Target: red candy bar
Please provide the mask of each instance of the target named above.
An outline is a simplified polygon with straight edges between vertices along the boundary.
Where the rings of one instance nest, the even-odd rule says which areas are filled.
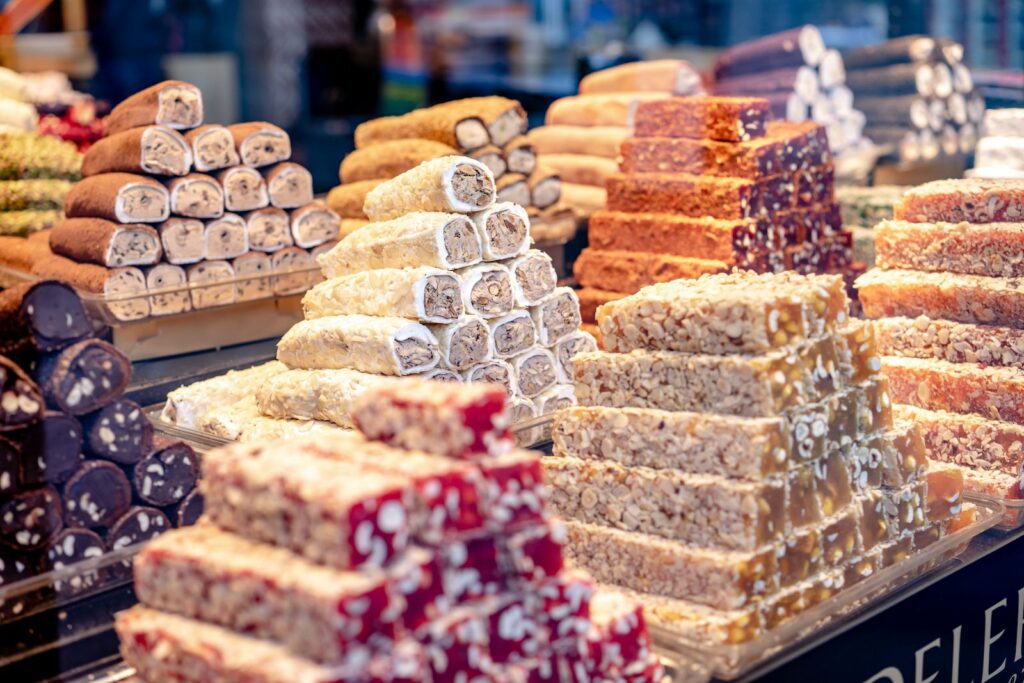
[[[518,451],[505,456],[480,462],[480,468],[486,486],[481,497],[488,527],[499,530],[525,522],[536,521],[542,518],[546,497],[546,493],[543,487],[543,472],[538,455],[527,451]]]
[[[387,622],[400,620],[403,627],[410,631],[415,631],[428,622],[437,619],[449,610],[450,602],[445,594],[441,561],[434,553],[418,548],[411,548],[387,570],[390,576],[389,589],[392,607],[401,610],[401,614],[387,615],[383,620]]]
[[[601,679],[612,678],[614,674],[634,673],[643,675],[651,659],[651,644],[644,619],[641,605],[618,593],[601,589],[593,598],[590,604],[592,627],[587,639],[594,674]]]

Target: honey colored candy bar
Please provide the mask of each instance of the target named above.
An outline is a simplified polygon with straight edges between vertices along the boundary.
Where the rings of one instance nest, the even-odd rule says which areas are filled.
[[[202,221],[195,219],[172,217],[157,226],[165,260],[169,263],[175,265],[189,265],[200,261],[206,258],[206,246],[205,227]]]
[[[604,304],[627,297],[630,293],[607,291],[591,287],[584,287],[577,290],[577,295],[580,301],[581,315],[584,324],[590,323],[593,329],[593,333],[595,337],[599,337],[600,333],[595,323],[598,308]]]
[[[882,370],[889,379],[893,401],[931,410],[940,410],[964,414],[973,414],[990,419],[1024,424],[1024,403],[1018,398],[1024,390],[1024,378],[1015,369],[950,363],[945,361],[910,358],[884,357]]]
[[[310,249],[338,238],[340,230],[340,217],[323,203],[317,201],[306,204],[290,212],[289,222],[291,235],[295,245],[304,249]]]
[[[986,365],[1024,368],[1024,332],[1014,328],[953,322],[920,316],[916,318],[883,318],[872,321],[878,341],[879,352],[886,355],[920,358],[936,358],[955,363],[981,363]]]
[[[853,491],[847,466],[839,452],[833,451],[821,459],[813,463],[814,473],[817,480],[815,486],[821,512],[823,516],[830,517],[837,514],[851,503],[853,498]]]
[[[431,140],[406,138],[379,142],[370,147],[361,147],[348,154],[341,163],[339,170],[339,178],[343,184],[369,180],[393,178],[415,167],[425,161],[439,157],[456,155],[459,151],[446,144]]]
[[[284,210],[272,207],[267,207],[251,211],[241,216],[245,220],[249,245],[251,250],[272,253],[294,244],[289,216]]]
[[[895,423],[893,429],[886,432],[883,439],[882,482],[886,487],[899,487],[919,481],[929,466],[928,454],[919,425],[913,421],[902,420]]]
[[[169,193],[163,185],[149,177],[127,173],[106,173],[83,179],[74,185],[65,198],[65,215],[70,218],[101,218],[120,223],[158,223],[167,219],[170,211]]]
[[[203,173],[239,165],[241,161],[236,150],[233,139],[229,130],[223,126],[212,124],[207,124],[188,131],[184,134],[185,140],[191,146],[194,167],[196,171]]]
[[[197,173],[193,173],[169,181],[170,202],[171,212],[176,215],[181,216],[206,219],[217,218],[224,214],[224,193],[219,183],[210,176]]]
[[[557,99],[548,108],[545,118],[545,126],[610,127],[632,127],[638,107],[641,103],[651,100],[665,100],[669,93],[652,93],[612,93],[576,95]]]
[[[1024,314],[1024,296],[1021,292],[1022,281],[1017,279],[899,270],[884,271],[875,269],[858,278],[856,284],[864,314],[871,318],[900,316],[913,318],[921,315],[964,323],[1017,327]]]
[[[266,416],[281,419],[318,420],[329,422],[344,428],[353,428],[350,414],[351,402],[368,387],[388,382],[390,378],[347,369],[326,369],[306,370],[298,369],[277,373],[249,387],[255,394],[259,411]]]
[[[858,508],[858,515],[860,534],[863,549],[865,553],[874,549],[884,542],[891,539],[895,532],[886,513],[886,495],[884,491],[879,489],[864,492],[856,497],[854,503]]]
[[[925,528],[929,524],[926,515],[926,482],[918,482],[896,489],[884,489],[885,511],[890,526],[897,536]]]
[[[904,221],[883,221],[874,229],[877,266],[886,269],[906,269],[970,274],[994,277],[1024,277],[1024,266],[1019,261],[1018,255],[1024,243],[1024,228],[1018,223],[992,223],[982,226],[965,223],[912,223]]]
[[[694,641],[711,643],[740,644],[755,640],[763,634],[765,627],[759,602],[736,610],[723,610],[711,608],[693,601],[674,599],[655,594],[638,592],[615,585],[614,589],[637,601],[643,606],[645,618],[648,623],[670,630]]]
[[[269,203],[269,197],[266,182],[259,171],[245,166],[234,166],[221,171],[216,176],[223,189],[225,210],[230,211],[249,211],[267,207]]]
[[[820,504],[820,498],[817,491],[819,479],[813,463],[809,463],[792,470],[787,474],[787,506],[791,528],[797,528],[820,522],[824,516],[821,511]]]
[[[963,474],[959,467],[939,462],[931,462],[928,466],[925,476],[927,484],[925,503],[927,520],[934,524],[944,522],[954,517],[960,513],[963,502],[964,478]]]
[[[726,272],[730,265],[721,261],[633,251],[616,251],[585,248],[575,262],[573,268],[577,281],[585,287],[601,288],[608,291],[635,292],[648,285],[680,279],[694,279],[703,275]]]
[[[764,136],[770,112],[770,106],[767,100],[756,98],[720,97],[687,97],[666,99],[641,103],[636,110],[635,133],[637,137],[661,136],[700,139],[705,138],[730,142],[741,142]]]
[[[359,314],[377,316],[396,316],[427,322],[447,323],[458,319],[463,313],[462,286],[458,277],[446,271],[425,266],[416,268],[388,268],[366,271],[330,279],[313,287],[303,298],[303,310],[306,320],[335,315]]]
[[[859,508],[854,505],[847,505],[823,522],[821,536],[823,552],[823,565],[828,568],[842,568],[863,552],[863,545],[860,533],[860,525]]]
[[[282,209],[294,209],[313,202],[313,183],[311,174],[305,167],[293,162],[282,162],[264,170],[263,173],[271,205]]]
[[[207,222],[204,230],[205,250],[205,257],[212,260],[233,259],[249,252],[249,239],[247,226],[245,220],[236,214],[228,213],[220,218]]]
[[[574,291],[567,287],[561,287],[556,289],[535,306],[530,308],[530,313],[537,331],[537,339],[540,344],[550,348],[569,335],[577,331],[581,321],[578,300]]]
[[[640,174],[617,174],[610,177],[606,185],[608,210],[630,212],[661,212],[676,213],[692,216],[708,216],[724,219],[738,219],[756,217],[761,211],[763,196],[761,185],[753,181],[740,179],[665,173],[644,173]]]
[[[1011,475],[1003,472],[987,469],[977,469],[972,466],[958,465],[951,463],[945,463],[959,468],[963,478],[965,491],[1002,500],[1024,500],[1024,488],[1021,484],[1019,475]]]
[[[895,400],[891,393],[889,377],[885,373],[883,360],[883,373],[859,385],[854,385],[853,390],[856,400],[856,411],[852,411],[857,421],[856,433],[869,434],[890,429],[893,425],[892,412],[892,405]]]
[[[781,165],[780,156],[787,142],[782,139],[769,137],[738,143],[721,142],[707,139],[698,140],[664,137],[635,137],[624,140],[621,148],[623,172],[630,173],[645,172],[680,173],[756,179],[779,172]]]
[[[120,225],[100,218],[79,218],[62,220],[50,232],[49,244],[54,253],[79,262],[92,263],[110,268],[128,266],[151,265],[160,260],[162,252],[159,236],[152,227],[144,225]]]
[[[509,202],[500,202],[474,214],[472,218],[482,246],[482,256],[485,261],[493,261],[512,258],[524,253],[530,247],[530,220],[524,208]]]
[[[621,143],[632,135],[631,129],[625,126],[592,126],[584,127],[572,125],[546,125],[533,128],[527,133],[527,138],[539,155],[564,154],[590,155],[613,160],[619,156]]]
[[[693,474],[677,469],[654,469],[636,466],[626,467],[616,462],[553,455],[542,460],[546,480],[552,488],[551,503],[560,516],[578,521],[677,540],[692,546],[750,551],[781,539],[786,527],[785,490],[784,481],[780,479],[757,482],[742,482],[707,474]]]
[[[113,172],[139,173],[163,176],[184,176],[192,169],[192,151],[180,133],[162,126],[148,126],[130,129],[104,137],[89,148],[82,160],[82,173],[84,177]]]
[[[963,222],[974,223],[1019,222],[1024,216],[1024,179],[989,179],[973,178],[962,180],[943,180],[930,182],[907,191],[894,209],[894,219],[921,223],[940,222]]]
[[[270,123],[257,121],[234,124],[227,127],[231,134],[240,158],[243,164],[250,167],[261,167],[288,160],[291,156],[292,150],[289,136],[284,130]]]
[[[467,313],[489,319],[503,316],[509,313],[515,304],[510,272],[505,265],[498,263],[484,263],[456,271],[463,284],[462,289],[463,305]]]
[[[846,324],[838,329],[839,337],[841,342],[839,346],[843,370],[849,382],[856,384],[867,380],[877,374],[881,368],[881,362],[876,338],[874,325],[870,322],[858,320],[851,320]]]
[[[537,329],[534,321],[529,312],[522,310],[515,310],[507,315],[488,321],[494,354],[498,359],[507,359],[525,351],[537,343]]]
[[[494,203],[496,195],[494,179],[489,169],[476,160],[458,156],[443,156],[426,162],[376,187],[367,193],[363,209],[370,220],[381,221],[398,218],[411,212],[424,211],[471,213],[485,209]]]
[[[146,281],[142,271],[135,267],[123,267],[111,269],[91,264],[75,262],[60,256],[52,255],[39,259],[33,266],[32,271],[34,275],[46,279],[57,279],[72,285],[76,290],[107,296],[110,300],[105,303],[106,308],[117,320],[128,321],[137,320],[147,317],[150,313],[148,301],[145,296],[126,296],[132,294],[144,294],[146,290]],[[117,297],[127,297],[119,301]]]

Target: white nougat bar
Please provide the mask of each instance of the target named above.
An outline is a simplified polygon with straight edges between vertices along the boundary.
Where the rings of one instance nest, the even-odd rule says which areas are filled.
[[[423,322],[446,323],[457,320],[463,314],[462,286],[458,277],[451,273],[433,267],[424,266],[415,268],[387,268],[367,271],[329,279],[310,289],[303,298],[303,309],[306,320],[336,315],[359,314],[383,317],[391,316],[413,319]]]
[[[255,390],[257,404],[261,413],[267,416],[281,419],[320,420],[351,429],[353,425],[350,415],[352,402],[368,389],[389,382],[392,378],[346,369],[286,370],[262,381]]]

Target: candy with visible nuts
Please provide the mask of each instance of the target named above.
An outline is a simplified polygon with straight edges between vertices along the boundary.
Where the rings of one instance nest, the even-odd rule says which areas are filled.
[[[89,528],[104,528],[112,526],[120,517],[128,511],[132,500],[132,489],[128,480],[119,468],[108,462],[95,460],[84,463],[67,482],[64,486],[65,518],[69,526],[79,526]]]
[[[106,121],[106,131],[109,136],[121,131],[153,124],[164,126],[174,129],[185,130],[197,127],[203,123],[203,106],[202,95],[198,87],[185,81],[167,80],[133,94],[114,107]]]
[[[153,427],[139,405],[127,399],[120,398],[95,412],[83,416],[82,426],[84,430],[86,451],[89,455],[127,465],[134,464],[150,451],[153,443]]]
[[[194,166],[196,171],[203,173],[239,165],[241,163],[230,132],[223,126],[212,124],[208,124],[190,130],[184,134],[185,140],[191,146]]]
[[[493,175],[483,164],[467,157],[453,156],[444,156],[424,162],[418,166],[376,187],[367,194],[364,206],[365,213],[373,222],[398,218],[406,214],[424,211],[470,213],[488,208],[495,200],[495,185]]]
[[[454,371],[464,371],[471,367],[487,360],[492,356],[492,342],[490,328],[486,320],[478,316],[467,315],[452,323],[430,325],[430,330],[437,339],[441,366]]]
[[[60,495],[52,487],[43,487],[18,493],[6,500],[0,507],[0,543],[20,551],[32,551],[43,547],[63,528],[63,511]]]
[[[148,225],[122,225],[98,218],[71,218],[60,222],[51,229],[49,243],[53,252],[79,262],[91,263],[111,268],[126,266],[152,265],[160,260],[162,253],[161,241],[156,230]]]
[[[118,350],[106,342],[95,339],[87,339],[71,346],[60,352],[43,357],[40,361],[36,376],[49,405],[72,415],[84,415],[110,403],[123,393],[131,377],[131,365],[127,358]],[[7,393],[5,388],[4,396],[5,402]]]
[[[162,176],[183,176],[189,173],[193,162],[191,149],[181,134],[169,128],[158,126],[146,126],[110,134],[93,144],[84,155],[82,163],[82,176],[88,177],[111,172],[141,173]]]
[[[507,267],[498,263],[484,263],[456,271],[463,283],[462,292],[464,308],[467,313],[485,318],[497,318],[510,312],[514,305],[511,276]]]
[[[176,215],[187,217],[205,219],[217,218],[223,215],[225,202],[223,189],[216,179],[210,176],[198,173],[193,173],[180,178],[176,178],[168,182],[170,197],[171,212]]]
[[[227,127],[233,138],[239,156],[243,164],[250,167],[261,167],[288,160],[291,156],[292,151],[290,139],[287,133],[279,127],[269,123],[257,121],[235,124]]]
[[[204,223],[198,220],[176,217],[172,217],[158,226],[161,243],[167,262],[176,265],[187,265],[196,263],[206,258],[206,241]]]
[[[139,223],[157,223],[167,220],[170,214],[170,196],[166,187],[149,177],[127,173],[105,173],[84,179],[74,185],[65,198],[65,215],[70,218],[101,218],[122,224]]]
[[[444,270],[425,266],[416,268],[388,268],[365,271],[330,279],[315,286],[307,292],[303,299],[303,311],[306,318],[311,319],[334,315],[356,314],[403,317],[426,322],[448,323],[458,319],[463,314],[462,286],[458,277]]]

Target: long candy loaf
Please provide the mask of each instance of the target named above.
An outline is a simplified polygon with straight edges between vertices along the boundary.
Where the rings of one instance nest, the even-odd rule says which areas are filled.
[[[243,166],[236,166],[222,170],[217,174],[217,178],[223,188],[224,202],[225,209],[229,211],[248,211],[262,208],[268,206],[270,201],[266,182],[260,172],[254,169]]]
[[[608,210],[632,212],[657,211],[677,213],[693,216],[709,216],[725,219],[750,218],[760,214],[764,192],[761,184],[743,179],[710,177],[663,173],[615,174],[607,181]]]
[[[416,212],[394,220],[364,226],[344,239],[328,253],[317,258],[327,278],[341,276],[371,269],[428,266],[450,270],[475,264],[481,260],[481,245],[472,221],[468,217],[454,214]]]
[[[493,175],[483,164],[467,157],[443,156],[426,162],[376,187],[367,194],[363,209],[370,220],[379,221],[397,218],[411,212],[430,211],[469,213],[485,209],[495,201],[496,192]]]
[[[858,278],[856,284],[865,317],[876,318],[900,316],[913,318],[922,315],[937,319],[945,319],[963,323],[1018,327],[1024,316],[1024,296],[1021,289],[1022,283],[1020,279],[901,270],[884,270],[874,269]]]
[[[524,109],[517,101],[499,96],[485,96],[452,101],[436,105],[433,109],[447,113],[474,112],[486,128],[490,143],[498,147],[503,147],[518,136],[526,132],[528,122]]]
[[[367,388],[389,382],[389,378],[346,369],[329,369],[307,370],[286,370],[273,375],[253,387],[260,412],[268,416],[280,419],[321,420],[352,429],[351,404]]]
[[[389,179],[408,171],[423,162],[439,157],[457,155],[459,150],[443,143],[421,139],[398,139],[378,143],[369,148],[363,147],[355,150],[346,156],[341,163],[338,176],[343,184],[379,179]]]
[[[357,127],[355,135],[357,149],[388,140],[418,138],[439,142],[462,151],[476,150],[490,143],[501,146],[526,129],[526,116],[521,106],[513,100],[497,97],[483,98],[470,98],[411,112],[403,116],[385,117],[366,122]]]
[[[549,106],[545,118],[545,126],[573,126],[588,127],[592,126],[633,127],[635,114],[641,104],[648,101],[666,99],[669,95],[665,93],[636,92],[638,93],[587,94],[565,97],[556,100]]]
[[[487,261],[501,260],[518,256],[530,247],[530,220],[526,212],[521,206],[507,202],[502,202],[493,205],[473,215],[472,218],[482,245],[482,258]]]
[[[167,80],[145,89],[125,99],[112,110],[106,122],[106,135],[113,135],[121,131],[153,124],[160,125],[179,130],[191,129],[201,125],[203,120],[203,105],[201,92],[196,86],[182,81]]]
[[[92,326],[81,300],[70,286],[56,281],[25,282],[0,291],[0,352],[9,355],[25,348],[31,348],[43,352],[54,351],[91,335]]]
[[[701,78],[699,72],[686,61],[674,59],[663,59],[628,63],[615,66],[588,74],[580,81],[579,90],[580,94],[607,92],[669,92],[679,95],[696,95],[702,92]]]
[[[171,212],[176,215],[181,216],[206,219],[217,218],[223,215],[225,202],[223,189],[213,177],[198,173],[193,173],[171,180],[168,184]]]
[[[77,290],[106,295],[112,298],[133,294],[144,294],[146,290],[145,275],[136,267],[124,267],[109,269],[91,264],[75,262],[60,256],[52,255],[37,261],[32,270],[33,274],[43,278],[58,279],[73,285]],[[129,321],[145,318],[150,312],[148,301],[143,295],[122,301],[109,301],[104,305],[117,320]]]
[[[457,273],[463,284],[462,292],[464,308],[468,314],[491,318],[503,316],[512,310],[514,303],[511,275],[507,267],[498,263],[486,263],[459,270]]]
[[[674,98],[642,103],[637,107],[635,136],[640,137],[662,136],[701,139],[706,138],[730,142],[740,142],[763,136],[771,109],[767,100],[756,98],[706,97],[687,98]]]
[[[230,132],[224,126],[209,124],[195,128],[184,133],[184,138],[191,148],[195,170],[203,173],[239,165],[241,163]]]
[[[70,218],[89,217],[102,218],[121,223],[157,223],[168,219],[170,211],[169,193],[163,185],[148,177],[126,173],[107,173],[83,179],[73,186],[65,200],[65,213]]]
[[[151,265],[159,261],[162,253],[159,235],[152,227],[144,225],[121,225],[97,218],[75,218],[62,221],[51,230],[49,243],[53,252],[79,262],[92,263],[110,268],[125,266]]]
[[[247,225],[244,219],[237,214],[229,213],[220,218],[207,222],[204,229],[205,257],[212,260],[233,259],[249,252],[249,241]]]
[[[385,181],[384,179],[376,179],[341,185],[336,187],[329,192],[326,200],[329,207],[344,218],[367,219],[363,208],[366,196],[370,191]]]
[[[309,249],[331,241],[337,239],[339,234],[341,219],[336,213],[321,202],[311,202],[292,211],[290,217],[290,229],[295,245],[305,249]]]
[[[619,171],[619,164],[614,160],[580,154],[571,154],[558,153],[543,155],[543,165],[565,182],[603,187],[608,178]]]
[[[223,375],[174,389],[168,395],[161,418],[185,428],[194,429],[200,417],[216,406],[234,403],[249,395],[253,395],[261,384],[272,376],[286,371],[287,367],[277,360],[242,370],[233,370]]]
[[[991,366],[1004,366],[1024,369],[1024,331],[1015,328],[961,323],[945,320],[934,320],[923,316],[914,319],[906,318],[883,318],[872,321],[877,337],[878,352],[883,355],[941,359],[954,363],[980,363]]]
[[[874,228],[876,264],[885,270],[904,269],[946,272],[996,277],[1024,277],[1024,267],[1017,258],[1024,244],[1024,226],[1019,223],[992,223],[981,226],[964,223],[911,223],[903,221],[884,221]]]
[[[908,190],[894,209],[894,219],[915,222],[967,222],[971,223],[1018,222],[1024,219],[1024,179],[976,179],[934,181]]]
[[[397,316],[427,322],[447,323],[458,319],[463,314],[462,286],[458,277],[440,269],[424,266],[416,268],[390,268],[371,270],[330,279],[315,286],[303,297],[303,311],[307,319],[336,315],[357,314],[376,316]]]
[[[527,138],[534,147],[539,155],[558,154],[567,154],[590,155],[613,160],[618,157],[622,142],[633,134],[629,127],[601,126],[584,127],[565,125],[549,125],[532,128],[527,134]]]
[[[191,170],[193,160],[191,149],[181,134],[171,129],[157,126],[135,128],[107,136],[89,148],[82,161],[82,175],[86,177],[111,172],[141,173],[164,176],[184,176]]]
[[[474,315],[467,315],[452,323],[431,325],[430,329],[437,340],[440,353],[440,366],[456,372],[464,371],[477,364],[489,359],[492,354],[492,341],[490,337],[490,329],[485,319]]]
[[[263,170],[265,180],[271,205],[279,208],[288,209],[297,208],[313,201],[314,196],[312,175],[307,169],[297,163],[289,162],[282,162]]]
[[[265,122],[246,122],[228,126],[240,158],[243,164],[252,167],[261,167],[288,160],[292,152],[290,138],[284,130],[272,124]]]
[[[206,246],[205,227],[202,221],[195,219],[172,217],[156,226],[159,232],[165,260],[169,263],[176,265],[189,265],[203,260],[206,256]]]

